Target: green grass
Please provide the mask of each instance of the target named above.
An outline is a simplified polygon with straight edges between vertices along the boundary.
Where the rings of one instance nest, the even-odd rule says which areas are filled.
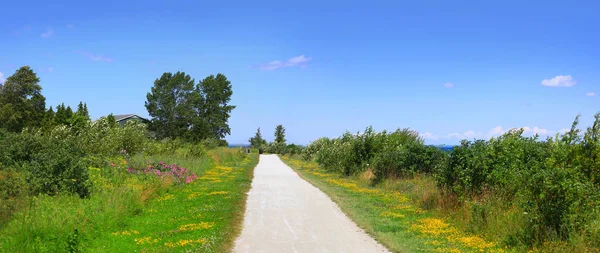
[[[349,217],[368,233],[393,252],[504,252],[505,250],[498,247],[498,243],[485,239],[481,236],[469,233],[454,225],[450,219],[441,217],[435,213],[423,209],[417,204],[405,193],[390,189],[383,184],[376,187],[371,187],[358,177],[343,177],[338,174],[326,172],[318,167],[315,163],[302,161],[296,158],[282,157],[282,160],[295,170],[302,177],[323,191],[332,198]]]
[[[244,213],[246,193],[249,190],[254,168],[259,158],[254,154],[246,156],[228,148],[209,151],[207,156],[201,158],[153,157],[135,157],[129,162],[140,161],[163,161],[180,165],[193,171],[198,175],[198,179],[190,184],[175,185],[167,180],[155,178],[134,176],[123,173],[105,172],[111,168],[90,168],[95,190],[90,198],[84,199],[68,195],[34,197],[27,200],[26,207],[16,213],[10,222],[0,229],[0,252],[67,252],[71,251],[94,252],[225,252],[231,249],[234,241],[240,231]]]

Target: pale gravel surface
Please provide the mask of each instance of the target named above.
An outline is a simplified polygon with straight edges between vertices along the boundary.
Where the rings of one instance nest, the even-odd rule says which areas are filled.
[[[255,170],[251,189],[248,194],[247,204],[242,233],[235,242],[234,253],[251,253],[316,252],[366,252],[370,253],[389,252],[386,248],[379,244],[342,213],[338,206],[324,193],[301,178],[275,155],[260,155],[260,161]]]

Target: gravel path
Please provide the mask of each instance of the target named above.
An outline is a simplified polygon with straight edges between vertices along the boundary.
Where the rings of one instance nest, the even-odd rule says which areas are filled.
[[[325,194],[301,178],[275,155],[261,155],[259,163],[255,169],[253,182],[247,201],[243,230],[235,245],[234,252],[238,253],[321,252],[361,252],[376,253],[389,251],[370,237],[340,211],[339,207]]]

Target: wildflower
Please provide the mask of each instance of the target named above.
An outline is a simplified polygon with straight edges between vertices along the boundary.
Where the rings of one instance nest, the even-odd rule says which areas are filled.
[[[183,247],[189,244],[202,244],[206,243],[206,241],[205,239],[189,240],[183,240],[183,239],[176,242],[168,242],[164,244],[166,247],[173,248],[177,246],[182,247]]]
[[[203,222],[199,223],[194,223],[180,226],[178,230],[187,231],[202,229],[208,229],[212,228],[215,224],[214,222]]]
[[[403,214],[397,213],[386,211],[387,212],[382,212],[380,215],[383,217],[400,218],[404,218],[405,216]]]
[[[206,195],[221,195],[228,194],[228,192],[226,191],[214,191],[216,192],[211,192]]]

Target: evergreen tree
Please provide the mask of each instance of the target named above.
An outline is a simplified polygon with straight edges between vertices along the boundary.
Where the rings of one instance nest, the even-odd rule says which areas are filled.
[[[261,128],[258,128],[256,133],[255,136],[249,139],[250,147],[255,148],[260,148],[264,145],[266,145],[266,140],[263,139],[262,136],[260,129]]]
[[[285,132],[285,128],[281,125],[277,125],[275,130],[274,137],[275,135],[275,140],[272,145],[273,146],[272,148],[275,153],[282,154],[284,151],[286,145]]]
[[[275,143],[279,143],[284,144],[286,143],[285,134],[285,128],[281,125],[277,125],[275,131]]]
[[[42,127],[48,130],[55,126],[56,125],[55,118],[55,113],[51,105],[50,108],[46,111],[44,119],[42,125]]]
[[[61,125],[68,125],[69,115],[68,117],[67,111],[65,107],[64,102],[56,107],[55,119],[55,123]]]
[[[34,71],[28,66],[24,66],[19,69],[11,76],[7,78],[0,92],[0,128],[5,128],[10,131],[19,132],[26,127],[39,127],[45,116],[45,98],[41,93],[42,88],[39,84],[39,79]]]

